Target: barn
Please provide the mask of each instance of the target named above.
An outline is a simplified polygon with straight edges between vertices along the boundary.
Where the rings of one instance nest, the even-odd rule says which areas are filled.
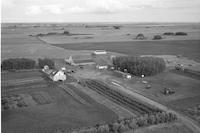
[[[92,56],[84,55],[74,55],[76,56],[71,56],[67,59],[65,59],[65,62],[68,64],[76,66],[91,65],[95,64],[95,63],[91,57]]]

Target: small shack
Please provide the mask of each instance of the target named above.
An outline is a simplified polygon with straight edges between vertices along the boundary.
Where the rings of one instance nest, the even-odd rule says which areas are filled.
[[[114,72],[116,76],[119,76],[127,79],[131,79],[132,78],[131,74],[122,72],[120,71],[115,70]]]

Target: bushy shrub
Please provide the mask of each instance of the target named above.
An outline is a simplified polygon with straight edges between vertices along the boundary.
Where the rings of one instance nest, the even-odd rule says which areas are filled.
[[[120,26],[113,26],[114,29],[120,29]]]
[[[178,36],[186,36],[188,34],[184,32],[176,32],[175,35]]]
[[[146,39],[142,33],[141,33],[137,35],[136,38],[137,39],[142,39],[140,40]]]
[[[162,58],[150,57],[138,57],[122,56],[124,57],[119,57],[113,58],[113,64],[115,68],[116,69],[124,72],[124,70],[127,70],[128,73],[138,76],[145,75],[147,76],[154,75],[161,72],[165,70],[165,63],[163,59]]]
[[[153,40],[158,40],[162,39],[162,36],[160,35],[155,35],[153,38]]]
[[[63,34],[69,35],[71,33],[68,31],[64,31]]]
[[[36,61],[35,63],[35,61],[31,59],[21,58],[14,58],[10,59],[7,59],[3,60],[1,66],[2,70],[16,70],[27,69],[31,69],[35,68]]]
[[[39,58],[38,60],[38,64],[39,68],[43,68],[45,65],[49,66],[50,69],[53,69],[55,66],[54,61],[50,59],[46,58],[42,59]]]

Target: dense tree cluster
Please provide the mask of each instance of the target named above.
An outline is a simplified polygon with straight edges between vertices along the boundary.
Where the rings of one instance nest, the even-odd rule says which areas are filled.
[[[113,26],[114,29],[120,29],[121,26]]]
[[[119,70],[123,72],[127,72],[134,75],[139,76],[143,75],[148,76],[154,75],[161,72],[165,70],[165,63],[163,59],[162,58],[152,57],[138,57],[124,56],[120,56],[122,57],[117,57],[113,59],[113,64],[116,70]]]
[[[178,36],[186,36],[188,34],[184,32],[176,32],[175,35]]]
[[[39,69],[40,68],[44,68],[45,65],[49,66],[50,69],[54,69],[55,68],[55,64],[53,60],[47,58],[41,59],[39,57],[38,62]]]
[[[13,58],[11,59],[7,59],[3,60],[1,66],[2,70],[14,70],[27,69],[31,69],[35,68],[36,63],[35,61],[31,59],[21,58]]]
[[[155,35],[153,38],[153,40],[158,40],[162,39],[162,36],[160,35]]]
[[[164,33],[163,34],[163,35],[170,36],[172,36],[176,34],[172,32],[166,32]]]
[[[73,133],[122,133],[129,130],[134,130],[140,127],[143,127],[157,124],[164,123],[172,122],[177,120],[177,116],[175,114],[164,112],[160,113],[158,113],[149,115],[145,115],[137,117],[126,118],[119,120],[113,122],[109,124],[105,124],[101,125],[97,124],[96,126],[92,127],[82,128],[71,132]],[[72,131],[67,131],[70,132]]]

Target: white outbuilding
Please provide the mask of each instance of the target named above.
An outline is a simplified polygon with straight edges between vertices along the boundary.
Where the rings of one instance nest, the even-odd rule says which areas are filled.
[[[104,50],[95,50],[94,53],[96,55],[104,55],[108,53]]]

